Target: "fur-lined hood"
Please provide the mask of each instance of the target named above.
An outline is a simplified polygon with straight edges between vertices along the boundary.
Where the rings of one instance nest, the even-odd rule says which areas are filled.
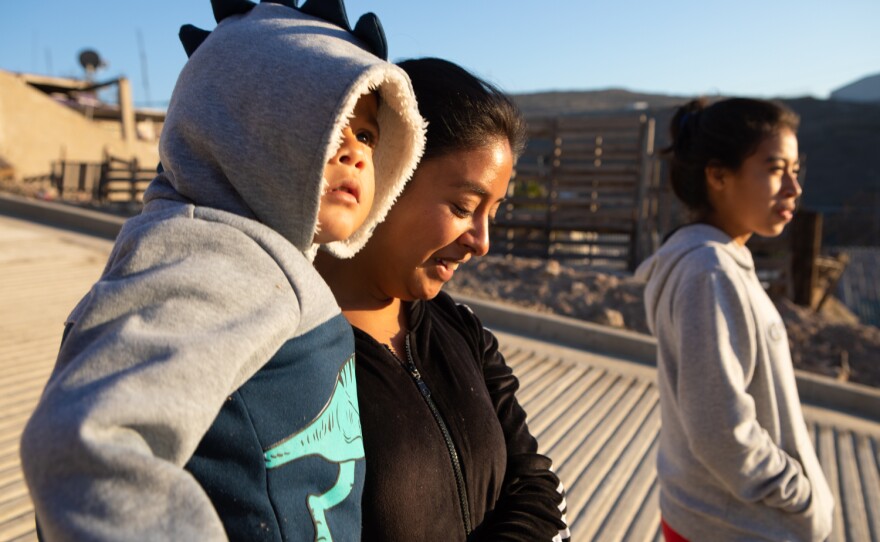
[[[302,252],[312,254],[325,165],[338,149],[340,135],[361,95],[375,89],[381,98],[378,120],[382,138],[374,153],[376,192],[373,207],[365,223],[348,240],[332,243],[326,248],[337,257],[350,257],[365,245],[376,225],[382,221],[415,168],[424,148],[424,120],[420,117],[408,77],[401,69],[369,53],[361,42],[343,28],[284,5],[263,2],[242,15],[227,16],[194,52],[180,75],[171,100],[160,143],[160,155],[164,170],[148,189],[145,200],[172,199],[219,209],[257,220],[281,234]]]

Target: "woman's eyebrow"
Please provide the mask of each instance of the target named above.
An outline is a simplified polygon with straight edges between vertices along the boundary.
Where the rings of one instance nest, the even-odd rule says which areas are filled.
[[[466,180],[462,180],[453,184],[453,188],[458,189],[463,189],[482,197],[488,195],[488,191],[481,185],[473,181]]]
[[[467,180],[463,180],[451,185],[456,189],[464,189],[482,198],[489,196],[491,194],[482,185],[476,182]],[[504,202],[507,198],[505,197],[501,197],[494,202],[499,203]]]

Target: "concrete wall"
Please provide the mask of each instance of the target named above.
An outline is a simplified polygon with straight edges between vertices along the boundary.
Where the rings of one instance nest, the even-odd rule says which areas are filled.
[[[157,143],[134,140],[126,142],[121,131],[109,131],[97,122],[89,120],[79,113],[57,102],[42,92],[31,87],[13,73],[0,70],[0,155],[15,168],[15,176],[19,179],[26,177],[49,174],[52,161],[62,159],[76,161],[101,161],[105,150],[115,156],[125,159],[138,158],[141,163],[152,164],[159,162]]]

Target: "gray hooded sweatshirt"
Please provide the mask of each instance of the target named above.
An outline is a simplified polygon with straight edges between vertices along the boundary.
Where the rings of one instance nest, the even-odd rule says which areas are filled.
[[[102,276],[70,315],[56,366],[21,441],[22,464],[43,538],[50,540],[337,540],[359,540],[364,463],[353,366],[353,336],[329,289],[310,264],[325,165],[338,148],[341,133],[360,95],[374,89],[380,94],[380,140],[374,152],[376,191],[374,206],[365,224],[348,240],[328,247],[337,256],[348,257],[365,244],[374,227],[382,220],[412,172],[424,147],[424,128],[405,72],[371,54],[348,31],[284,5],[264,2],[245,14],[225,18],[188,60],[174,91],[159,147],[164,170],[148,188],[143,213],[125,223]]]
[[[810,440],[802,414],[785,328],[780,316],[758,280],[750,252],[715,227],[697,224],[681,228],[637,270],[636,277],[647,281],[645,297],[648,325],[658,342],[658,372],[662,425],[657,463],[662,517],[675,531],[691,541],[822,541],[830,534],[833,499]]]

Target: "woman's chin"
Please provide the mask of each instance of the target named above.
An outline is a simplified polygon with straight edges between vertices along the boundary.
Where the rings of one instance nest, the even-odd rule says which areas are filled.
[[[421,284],[416,288],[411,288],[411,294],[413,298],[427,301],[433,299],[439,294],[443,287],[443,283],[434,281],[429,281],[431,282]]]

